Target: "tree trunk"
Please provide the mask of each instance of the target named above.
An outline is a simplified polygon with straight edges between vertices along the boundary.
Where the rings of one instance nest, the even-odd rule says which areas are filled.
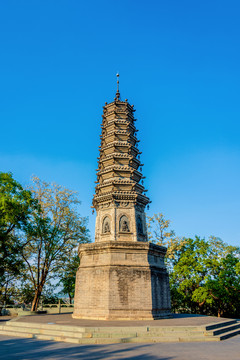
[[[204,308],[205,300],[197,305],[199,305],[199,310],[201,315],[205,314],[204,313]]]
[[[42,275],[40,283],[37,286],[32,304],[31,311],[37,311],[38,306],[40,298],[43,288],[43,287],[45,283],[48,272],[48,271],[43,274]]]
[[[37,311],[39,301],[41,293],[39,293],[38,289],[37,291],[36,289],[35,294],[32,304],[31,311]]]
[[[32,304],[31,311],[37,311],[38,306],[40,298],[42,292],[42,288],[41,290],[39,289],[38,288],[35,292],[35,294]]]

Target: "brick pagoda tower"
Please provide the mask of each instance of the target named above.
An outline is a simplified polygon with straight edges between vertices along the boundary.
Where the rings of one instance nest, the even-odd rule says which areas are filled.
[[[82,245],[79,246],[80,265],[77,272],[74,309],[73,318],[103,319],[153,319],[170,316],[170,296],[168,276],[164,262],[166,248],[147,242],[147,232],[145,208],[150,201],[143,186],[142,165],[139,158],[141,153],[138,149],[137,131],[135,125],[134,110],[127,100],[121,102],[119,90],[119,81],[117,81],[117,90],[115,100],[103,107],[100,154],[98,162],[96,191],[93,200],[93,205],[97,213],[95,231],[95,243]]]

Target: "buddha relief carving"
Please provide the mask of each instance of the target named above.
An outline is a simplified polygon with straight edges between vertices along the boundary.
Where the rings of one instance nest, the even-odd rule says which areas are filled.
[[[110,221],[109,217],[105,217],[103,221],[102,232],[104,234],[109,234],[110,232]]]
[[[129,221],[127,217],[128,216],[123,215],[120,219],[119,227],[119,231],[122,232],[130,232]]]

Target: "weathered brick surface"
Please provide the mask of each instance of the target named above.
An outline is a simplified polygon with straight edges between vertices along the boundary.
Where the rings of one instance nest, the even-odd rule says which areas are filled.
[[[111,242],[113,241],[83,245],[79,247],[80,265],[77,273],[75,297],[74,318],[107,319],[153,319],[170,316],[170,297],[168,277],[164,263],[164,256],[166,248],[148,243],[132,242]]]

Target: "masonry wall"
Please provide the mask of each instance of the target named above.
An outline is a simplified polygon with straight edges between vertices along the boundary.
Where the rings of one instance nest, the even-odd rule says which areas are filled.
[[[126,207],[120,206],[116,207],[112,206],[102,205],[102,208],[97,211],[97,214],[95,228],[95,242],[103,241],[105,242],[108,241],[147,241],[147,233],[146,218],[145,213],[142,209],[140,210],[130,203],[126,203]],[[126,233],[119,232],[119,226],[120,218],[124,215],[128,218],[130,231]],[[110,234],[103,234],[103,222],[105,217],[109,217],[111,225]],[[143,233],[138,235],[136,222],[138,215],[141,219],[143,228]]]
[[[82,245],[79,252],[81,261],[77,274],[76,283],[74,312],[73,317],[77,318],[100,319],[110,320],[111,319],[120,319],[124,320],[137,319],[152,319],[170,316],[170,295],[168,283],[168,275],[164,263],[165,248],[147,243],[129,242],[110,242],[94,244]]]

